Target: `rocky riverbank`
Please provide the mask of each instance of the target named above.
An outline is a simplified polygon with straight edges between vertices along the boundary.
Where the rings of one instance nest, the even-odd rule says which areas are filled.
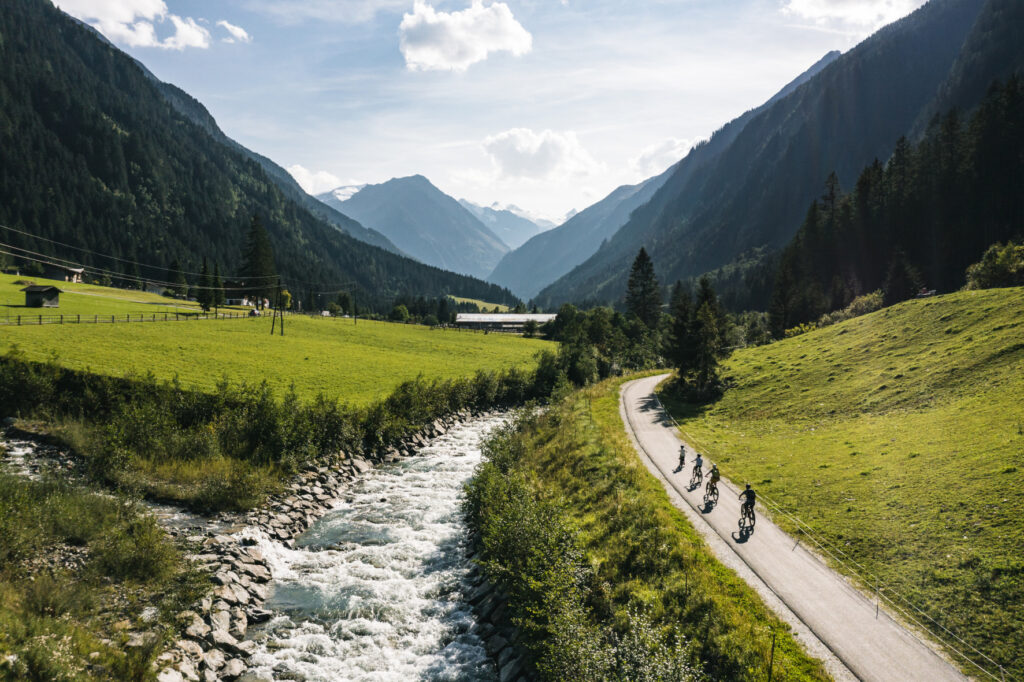
[[[202,547],[192,558],[211,576],[214,586],[211,594],[190,610],[179,614],[185,635],[160,657],[160,682],[231,680],[244,678],[255,643],[246,638],[251,626],[267,621],[272,615],[264,606],[272,576],[270,567],[247,533],[210,532],[203,536],[188,537]],[[414,455],[432,439],[442,435],[458,422],[486,415],[461,412],[448,418],[435,421],[403,443],[365,458],[340,455],[332,462],[308,467],[295,477],[287,492],[271,499],[263,507],[240,518],[240,526],[260,531],[264,536],[291,548],[295,539],[332,508],[351,482],[378,464],[395,462]],[[490,585],[477,580],[473,595],[481,614],[480,635],[486,641],[504,682],[519,680],[526,663],[514,650],[515,633],[499,623],[503,609],[494,608],[500,601],[490,590]]]

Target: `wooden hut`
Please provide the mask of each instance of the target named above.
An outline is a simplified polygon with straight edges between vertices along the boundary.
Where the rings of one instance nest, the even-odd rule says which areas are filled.
[[[29,285],[20,290],[24,292],[26,297],[25,302],[26,307],[38,308],[45,307],[55,308],[59,307],[59,294],[63,292],[58,287],[50,285]]]

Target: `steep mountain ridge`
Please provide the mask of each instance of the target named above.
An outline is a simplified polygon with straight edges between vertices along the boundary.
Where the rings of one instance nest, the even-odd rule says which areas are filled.
[[[412,290],[427,296],[451,294],[499,302],[515,302],[510,293],[487,283],[421,264],[348,236],[289,197],[256,160],[216,138],[173,105],[136,62],[43,0],[11,0],[0,4],[0,154],[0,223],[64,245],[3,231],[4,243],[126,274],[129,278],[166,279],[164,267],[176,259],[193,271],[204,256],[220,264],[226,277],[238,270],[251,218],[260,215],[272,241],[278,271],[293,289],[337,287],[359,292],[361,304],[384,307],[393,295]]]
[[[414,175],[364,187],[341,202],[331,191],[317,196],[319,200],[383,234],[405,252],[424,263],[472,276],[485,277],[508,249],[499,237],[454,199],[441,191],[422,175]]]
[[[488,279],[511,289],[523,298],[533,298],[546,286],[588,259],[628,221],[633,212],[648,202],[668,181],[681,186],[689,181],[697,170],[708,163],[724,150],[754,116],[804,83],[837,58],[840,54],[834,51],[828,53],[783,88],[764,104],[743,114],[724,126],[709,140],[694,147],[685,158],[662,173],[635,185],[620,186],[602,200],[578,213],[558,228],[536,237],[505,257]]]
[[[629,264],[641,246],[646,246],[664,283],[695,276],[728,264],[755,249],[779,250],[795,234],[807,205],[820,191],[826,177],[834,169],[843,187],[852,183],[861,169],[875,158],[887,159],[897,139],[908,132],[948,75],[985,0],[932,0],[912,14],[884,28],[827,65],[806,82],[757,113],[713,159],[702,164],[683,164],[647,204],[633,214],[628,223],[596,255],[542,292],[538,299],[547,306],[568,300],[617,300],[624,290]]]

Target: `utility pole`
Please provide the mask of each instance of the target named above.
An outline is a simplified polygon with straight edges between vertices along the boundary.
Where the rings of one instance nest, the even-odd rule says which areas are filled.
[[[284,314],[282,309],[281,311],[281,281],[278,277],[275,294],[275,302],[272,323],[271,335],[274,335],[277,317],[280,313],[281,319],[281,325],[280,334],[284,336]]]

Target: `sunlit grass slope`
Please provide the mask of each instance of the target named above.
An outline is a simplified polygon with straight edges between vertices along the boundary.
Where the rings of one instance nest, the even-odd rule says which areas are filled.
[[[501,313],[507,312],[511,309],[509,306],[502,304],[491,303],[476,299],[452,296],[451,298],[458,303],[472,303],[477,305],[481,310],[485,310],[488,312],[492,312],[496,306]]]
[[[479,370],[532,366],[536,352],[555,346],[549,342],[499,334],[486,334],[380,322],[288,316],[284,336],[270,336],[271,318],[256,318],[243,320],[0,327],[0,353],[16,344],[28,359],[47,360],[55,353],[61,365],[114,376],[152,372],[160,379],[178,377],[183,386],[211,390],[226,376],[231,383],[267,381],[279,395],[293,383],[301,398],[309,399],[320,393],[353,404],[366,404],[389,394],[398,383],[422,375],[427,379],[469,376]]]
[[[725,374],[733,384],[720,401],[704,409],[666,401],[682,425],[683,437],[720,463],[723,473],[737,482],[748,481],[809,524],[881,580],[883,587],[926,609],[926,613],[1005,666],[1007,672],[1024,679],[1024,661],[1018,652],[1024,639],[1024,562],[1021,525],[1024,507],[1024,288],[963,292],[931,299],[916,300],[767,346],[738,351],[725,365]],[[776,513],[777,522],[795,531],[793,522]]]
[[[200,311],[197,303],[177,300],[157,294],[86,284],[71,283],[30,276],[0,275],[0,318],[42,315],[88,316],[99,315],[150,315],[176,311],[195,313]],[[25,294],[20,290],[26,285],[14,283],[28,281],[41,285],[52,285],[62,289],[59,308],[25,308]]]

